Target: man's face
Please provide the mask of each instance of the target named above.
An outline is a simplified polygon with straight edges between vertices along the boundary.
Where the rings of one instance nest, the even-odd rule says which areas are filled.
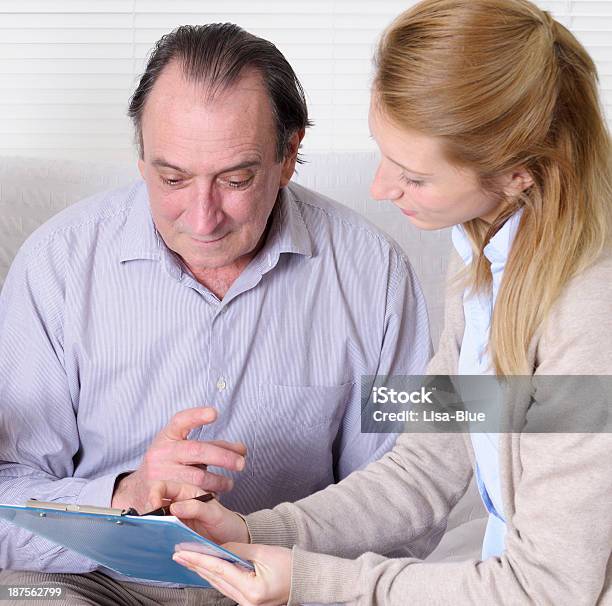
[[[146,103],[142,120],[143,158],[139,162],[139,168],[148,189],[152,215],[156,227],[168,247],[180,256],[194,274],[208,270],[243,268],[248,262],[261,239],[280,187],[288,183],[293,173],[300,135],[294,136],[295,152],[280,164],[276,160],[276,133],[270,103],[259,73],[248,71],[234,85],[207,101],[202,84],[186,81],[178,63],[171,63],[164,70],[155,84]]]

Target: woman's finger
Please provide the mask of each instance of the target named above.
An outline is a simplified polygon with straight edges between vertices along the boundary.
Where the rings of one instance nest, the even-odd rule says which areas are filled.
[[[191,552],[179,551],[172,557],[180,563],[184,562],[202,571],[197,574],[208,573],[220,578],[228,583],[242,592],[247,588],[247,584],[254,578],[253,574],[242,567],[212,556]]]
[[[233,553],[246,560],[256,560],[259,552],[261,552],[261,545],[257,544],[246,543],[236,542],[228,542],[224,544],[223,543],[222,547]]]
[[[234,568],[238,567],[213,557],[205,556],[201,554],[193,554],[189,552],[180,551],[174,554],[173,559],[178,563],[191,570],[207,581],[216,589],[237,603],[242,605],[250,603],[245,597],[241,589],[244,580],[241,577],[238,586],[222,576],[211,571],[215,564],[215,559]]]
[[[241,592],[239,589],[233,586],[222,578],[213,574],[206,570],[199,568],[201,569],[192,569],[198,574],[224,595],[240,605],[249,605],[250,603]]]

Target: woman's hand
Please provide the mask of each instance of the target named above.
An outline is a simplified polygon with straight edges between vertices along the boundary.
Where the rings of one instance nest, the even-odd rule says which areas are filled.
[[[285,548],[265,545],[250,545],[230,543],[222,546],[246,560],[250,560],[255,566],[255,572],[249,571],[238,565],[232,564],[221,559],[193,552],[185,551],[176,552],[173,557],[176,562],[195,572],[210,583],[215,588],[241,606],[275,606],[287,604],[290,592],[292,557],[291,550]]]
[[[163,505],[163,501],[172,501],[170,512],[193,530],[202,536],[220,544],[229,542],[250,543],[250,536],[245,522],[242,517],[226,508],[215,499],[204,503],[192,499],[206,492],[195,486],[166,481],[158,481],[152,486],[148,500],[148,505],[152,510]]]

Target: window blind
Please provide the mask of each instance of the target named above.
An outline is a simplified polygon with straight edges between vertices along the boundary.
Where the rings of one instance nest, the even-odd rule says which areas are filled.
[[[0,154],[73,158],[115,161],[134,158],[132,128],[126,116],[127,103],[154,41],[179,24],[231,21],[274,42],[289,59],[306,89],[311,115],[316,124],[304,141],[304,151],[353,151],[374,149],[368,136],[367,115],[372,53],[381,30],[398,14],[414,2],[393,0],[306,0],[299,2],[292,0],[227,0],[222,3],[205,0],[22,0],[0,0]],[[612,1],[589,0],[537,2],[572,30],[595,58],[600,74],[602,97],[608,118],[612,118]]]

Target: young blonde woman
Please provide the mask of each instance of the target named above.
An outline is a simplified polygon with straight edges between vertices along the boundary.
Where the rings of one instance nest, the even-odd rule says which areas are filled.
[[[612,197],[609,137],[598,101],[595,65],[569,31],[527,0],[426,0],[399,16],[384,34],[378,51],[370,114],[370,128],[381,150],[381,161],[372,186],[374,198],[391,200],[417,226],[427,230],[453,226],[452,276],[461,270],[469,277],[459,289],[451,282],[447,294],[444,331],[430,374],[564,375],[612,375],[612,250],[610,244]],[[223,543],[255,563],[256,574],[200,554],[179,551],[174,557],[240,604],[350,603],[395,605],[422,604],[498,604],[587,605],[612,603],[612,507],[611,437],[610,433],[507,433],[482,437],[466,434],[404,435],[390,454],[340,483],[301,501],[241,517],[216,503],[174,503],[172,511],[201,533]],[[434,545],[423,540],[444,529],[449,512],[475,478],[490,514],[481,560],[431,564],[416,558],[389,559],[379,555],[408,544],[421,559]],[[553,416],[563,393],[540,393],[536,408]],[[178,500],[193,496],[171,484],[162,484],[153,497]],[[590,405],[579,397],[564,403],[565,411]],[[527,408],[531,399],[514,404]]]

